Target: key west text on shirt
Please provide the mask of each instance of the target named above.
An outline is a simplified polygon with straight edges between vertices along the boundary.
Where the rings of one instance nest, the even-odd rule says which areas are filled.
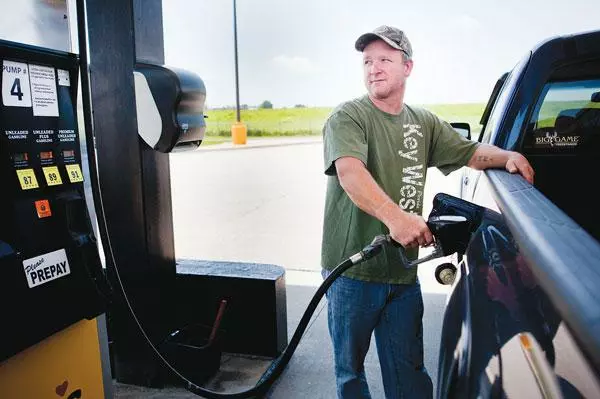
[[[421,131],[421,125],[413,124],[403,124],[403,130],[402,147],[398,152],[399,156],[415,164],[414,165],[406,166],[402,169],[402,185],[400,189],[400,195],[399,204],[402,209],[408,212],[414,212],[420,209],[423,195],[424,178],[423,167],[422,163],[418,164],[419,160],[417,156],[419,147],[422,145],[423,135]]]

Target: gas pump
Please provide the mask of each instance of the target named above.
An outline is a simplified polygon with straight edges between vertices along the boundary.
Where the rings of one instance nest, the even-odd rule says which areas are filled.
[[[0,335],[0,382],[3,398],[66,396],[70,398],[83,397],[87,393],[103,396],[103,382],[100,341],[96,317],[105,312],[110,292],[101,265],[97,247],[85,201],[76,111],[78,60],[73,54],[0,40],[2,103],[0,110],[0,181],[2,185],[0,200],[0,304],[0,316],[3,326]],[[35,385],[31,383],[31,375],[37,376]],[[80,360],[82,356],[86,367],[81,367]]]
[[[21,6],[34,8],[51,21],[41,19],[43,26],[58,26],[58,35],[37,35],[41,20],[22,19],[18,34],[0,29],[0,38],[13,37],[26,43],[0,39],[1,88],[0,119],[0,183],[3,187],[0,197],[0,315],[3,327],[0,332],[0,396],[4,398],[89,397],[111,397],[112,373],[108,358],[109,346],[104,315],[114,297],[102,266],[86,200],[86,186],[91,183],[84,178],[86,155],[82,150],[77,113],[77,99],[80,68],[82,72],[83,103],[92,96],[86,71],[86,44],[83,17],[84,1],[77,3],[82,55],[71,54],[66,32],[67,1],[49,2],[30,0]],[[197,148],[203,139],[205,127],[202,111],[206,92],[202,80],[187,71],[139,61],[131,78],[135,79],[136,107],[141,117],[137,119],[137,133],[151,149],[145,156],[144,167],[155,169],[152,152],[169,152]],[[87,136],[92,134],[89,111],[85,116]],[[123,355],[119,370],[129,371],[128,359]],[[88,148],[96,148],[95,140],[88,140]],[[147,255],[136,253],[143,265]],[[135,122],[135,113],[130,112],[126,118]],[[164,258],[154,249],[153,259]],[[137,134],[129,138],[141,143]],[[88,7],[106,5],[92,2]],[[97,116],[105,109],[99,106]]]

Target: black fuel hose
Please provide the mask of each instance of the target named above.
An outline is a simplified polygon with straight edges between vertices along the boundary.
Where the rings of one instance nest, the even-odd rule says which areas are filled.
[[[230,398],[252,398],[261,397],[266,394],[273,384],[280,376],[289,362],[299,343],[305,331],[310,320],[322,298],[334,281],[348,269],[374,256],[381,251],[384,244],[391,242],[389,236],[380,235],[375,237],[373,241],[362,250],[356,254],[348,258],[335,267],[319,287],[313,296],[302,317],[289,343],[279,357],[274,360],[253,388],[236,393],[220,393],[206,389],[196,385],[184,378],[188,383],[187,388],[190,392],[209,399]]]
[[[106,220],[98,175],[93,129],[92,110],[89,75],[89,51],[87,45],[87,20],[84,0],[76,0],[82,95],[84,115],[84,123],[93,197],[95,205],[101,239],[105,244],[107,258],[112,262],[121,293],[133,320],[149,345],[157,356],[164,364],[169,369],[186,384],[187,390],[199,396],[211,399],[232,398],[261,398],[268,392],[272,385],[281,375],[296,349],[320,301],[334,281],[348,269],[374,256],[381,251],[384,244],[393,242],[389,236],[383,235],[376,236],[370,244],[335,267],[319,287],[307,307],[289,343],[280,356],[273,361],[254,387],[247,390],[235,393],[222,393],[203,388],[190,381],[176,369],[163,357],[147,335],[135,313],[124,288],[114,254]]]

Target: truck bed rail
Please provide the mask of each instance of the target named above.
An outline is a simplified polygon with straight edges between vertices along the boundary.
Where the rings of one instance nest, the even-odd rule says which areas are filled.
[[[581,341],[585,354],[598,372],[600,368],[600,243],[584,230],[533,186],[528,183],[519,175],[513,175],[505,171],[497,170],[488,170],[484,172],[489,180],[493,195],[522,253],[527,259],[533,273],[576,338]]]

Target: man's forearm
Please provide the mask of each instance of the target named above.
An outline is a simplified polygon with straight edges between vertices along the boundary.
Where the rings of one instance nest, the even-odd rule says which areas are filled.
[[[429,245],[433,240],[432,234],[422,217],[405,211],[389,197],[377,183],[360,160],[349,157],[337,159],[336,164],[337,174],[341,185],[350,198],[360,209],[381,221],[389,230],[390,238],[407,248]]]
[[[389,196],[384,192],[364,166],[362,163],[351,163],[342,168],[338,167],[338,176],[341,185],[350,198],[360,209],[388,225],[391,218],[398,217],[398,214],[403,212],[399,206],[393,202]]]
[[[498,147],[486,144],[480,144],[466,166],[480,170],[491,168],[502,168],[511,173],[518,173],[527,181],[532,185],[534,181],[534,171],[526,158],[518,152],[505,150]]]
[[[482,170],[490,168],[504,168],[509,158],[509,152],[500,148],[486,144],[479,144],[479,145],[475,152],[469,161],[467,166],[478,170]]]

